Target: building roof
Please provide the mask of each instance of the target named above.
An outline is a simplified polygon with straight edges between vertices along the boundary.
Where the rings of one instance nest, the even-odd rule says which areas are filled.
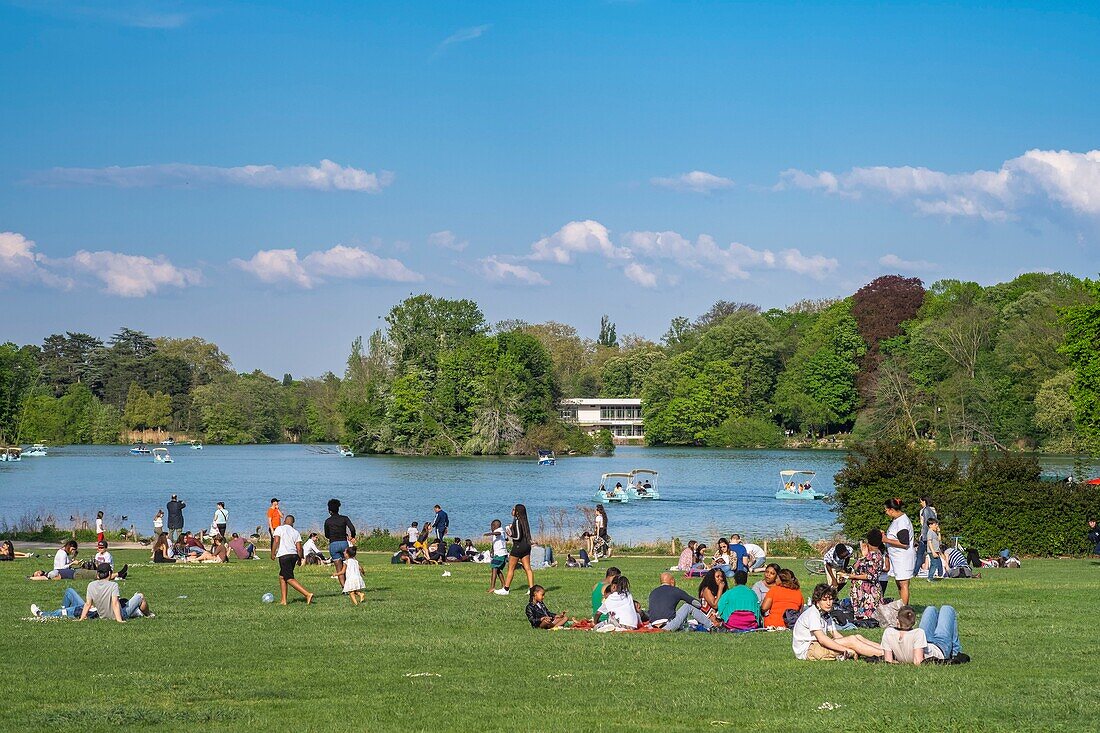
[[[641,406],[641,399],[637,398],[565,398],[559,401],[559,405],[584,406],[595,406],[618,407]]]

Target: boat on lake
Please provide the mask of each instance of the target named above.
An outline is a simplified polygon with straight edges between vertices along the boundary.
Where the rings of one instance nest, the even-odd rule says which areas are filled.
[[[168,446],[172,446],[176,443],[170,435],[164,440],[160,441],[160,445]]]
[[[0,462],[16,462],[21,460],[22,452],[21,448],[12,446],[13,447],[0,448]]]
[[[27,456],[44,457],[48,455],[48,447],[42,443],[36,443],[21,452],[23,456]]]
[[[192,450],[203,450],[203,445],[201,441],[192,440],[189,441],[189,445]]]
[[[351,448],[345,445],[339,445],[338,448],[340,455],[344,457],[354,457],[355,455]]]
[[[593,497],[594,501],[605,504],[612,503],[627,503],[630,499],[630,495],[620,479],[625,479],[628,485],[633,474],[627,473],[604,473],[601,477],[599,488]],[[616,482],[610,486],[612,480]]]
[[[153,458],[155,463],[173,463],[173,460],[167,448],[159,447],[152,450]]]
[[[538,452],[538,466],[552,466],[556,465],[556,458],[553,450],[539,449]]]
[[[151,449],[143,443],[136,443],[132,444],[129,450],[130,454],[135,455],[148,455],[151,453]]]
[[[780,488],[775,495],[775,499],[788,500],[800,500],[809,501],[825,499],[826,494],[817,490],[812,487],[813,480],[816,475],[816,471],[804,470],[781,470],[780,475]]]
[[[630,472],[627,490],[631,500],[657,500],[661,498],[658,487],[658,471],[650,469],[635,469]]]

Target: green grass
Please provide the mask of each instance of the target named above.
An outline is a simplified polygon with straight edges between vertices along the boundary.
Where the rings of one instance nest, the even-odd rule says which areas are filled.
[[[982,580],[914,584],[914,605],[953,603],[959,611],[963,645],[974,661],[966,666],[903,667],[859,663],[798,662],[792,657],[789,634],[606,634],[534,631],[524,619],[525,592],[502,598],[486,594],[488,568],[481,565],[449,566],[453,577],[443,578],[439,567],[390,566],[383,556],[364,556],[367,603],[353,608],[322,568],[303,568],[298,577],[319,596],[311,608],[295,598],[289,608],[260,602],[264,591],[277,592],[275,564],[267,561],[214,566],[136,566],[122,592],[145,592],[158,616],[121,625],[109,621],[25,623],[30,603],[57,608],[67,581],[23,581],[36,561],[0,563],[0,651],[5,681],[0,730],[107,730],[203,726],[203,730],[595,730],[899,730],[974,731],[1086,730],[1094,725],[1100,701],[1096,680],[1095,604],[1100,572],[1097,562],[1082,560],[1032,560],[1022,569],[986,571]],[[592,585],[603,571],[558,568],[537,573],[552,609],[586,614]],[[669,560],[615,559],[644,598]],[[122,551],[117,557],[143,562],[146,552]],[[406,677],[432,671],[441,677]],[[801,571],[805,591],[813,582]],[[826,701],[840,708],[818,710]]]

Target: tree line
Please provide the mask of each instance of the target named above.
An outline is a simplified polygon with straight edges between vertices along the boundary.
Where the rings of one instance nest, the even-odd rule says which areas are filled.
[[[475,302],[417,295],[395,305],[385,317],[385,327],[353,344],[342,378],[330,372],[317,379],[274,378],[261,372],[237,373],[220,347],[200,338],[156,338],[124,327],[106,342],[82,332],[51,335],[40,345],[0,344],[0,441],[115,442],[128,430],[177,431],[219,443],[347,441],[363,452],[454,455],[528,453],[540,448],[586,453],[600,448],[591,438],[558,418],[556,402],[564,396],[641,397],[648,443],[724,447],[771,447],[817,441],[830,436],[901,440],[949,448],[980,446],[1095,453],[1100,435],[1100,283],[1058,273],[1029,273],[995,286],[945,279],[926,289],[920,280],[896,275],[881,276],[846,298],[803,302],[766,311],[752,304],[720,301],[697,318],[675,317],[658,343],[632,334],[620,336],[609,316],[602,316],[598,339],[584,339],[572,325],[511,320],[490,324]]]

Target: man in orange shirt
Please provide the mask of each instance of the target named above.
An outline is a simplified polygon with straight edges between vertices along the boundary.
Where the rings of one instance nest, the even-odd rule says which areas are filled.
[[[279,500],[276,498],[272,498],[270,507],[267,512],[267,516],[269,525],[269,537],[273,540],[273,536],[274,530],[282,524],[283,520],[283,516],[279,506]]]

